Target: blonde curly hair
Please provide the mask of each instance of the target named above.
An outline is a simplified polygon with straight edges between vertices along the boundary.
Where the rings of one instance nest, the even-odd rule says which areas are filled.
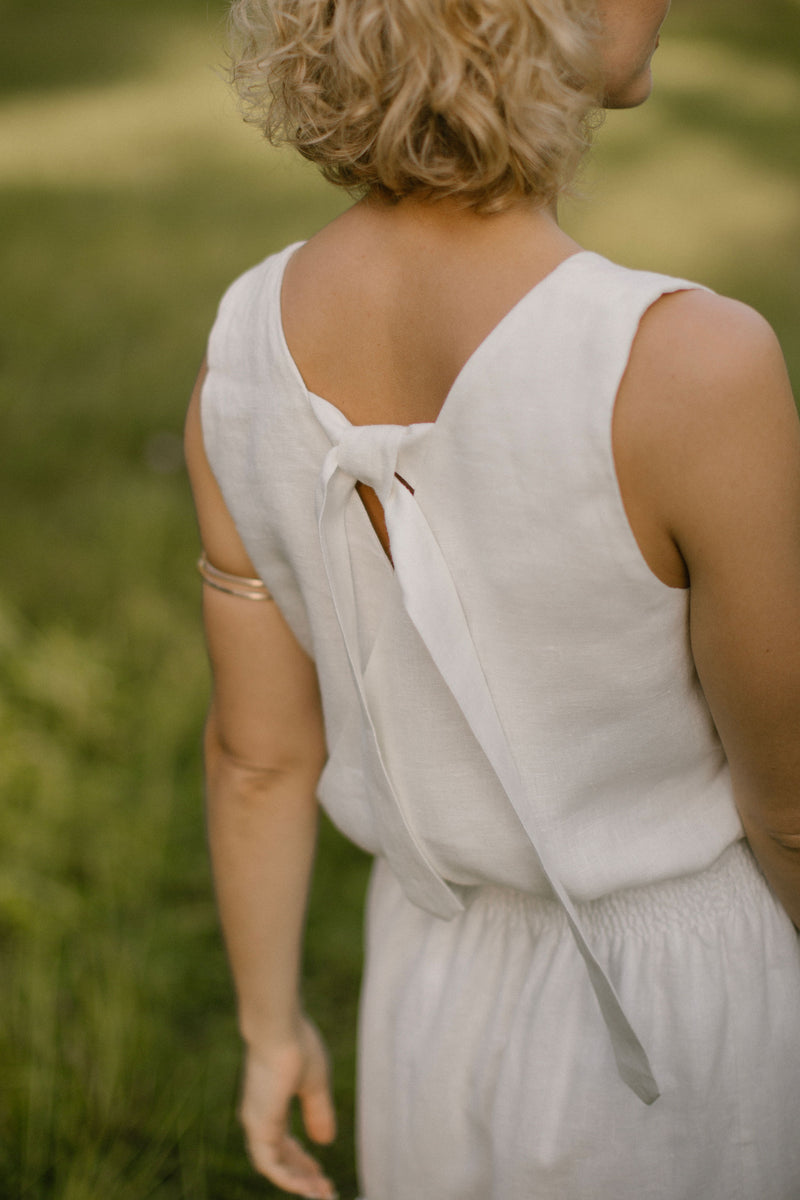
[[[545,205],[567,187],[589,142],[602,88],[599,76],[596,20],[592,0],[234,0],[229,17],[234,41],[232,76],[247,121],[257,125],[273,144],[287,143],[319,166],[326,179],[356,193],[370,193],[396,199],[412,195],[424,198],[455,197],[475,211],[499,211],[526,196]]]

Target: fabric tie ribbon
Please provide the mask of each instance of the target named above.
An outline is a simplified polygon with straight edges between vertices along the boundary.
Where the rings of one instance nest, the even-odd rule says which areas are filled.
[[[532,807],[491,695],[452,576],[435,537],[414,495],[398,478],[398,458],[432,429],[431,424],[354,426],[331,404],[312,396],[314,412],[332,442],[318,483],[317,512],[322,553],[333,601],[365,719],[367,770],[388,802],[383,806],[382,819],[394,822],[394,831],[404,836],[408,853],[403,855],[401,876],[409,898],[435,915],[450,919],[464,908],[455,891],[436,872],[404,812],[382,758],[359,661],[356,606],[345,510],[358,480],[374,488],[383,508],[395,572],[404,607],[505,791],[527,835],[542,872],[563,910],[588,974],[609,1034],[620,1076],[643,1102],[650,1105],[660,1094],[646,1052],[629,1021],[612,984],[587,943],[573,905],[557,876],[532,818]]]

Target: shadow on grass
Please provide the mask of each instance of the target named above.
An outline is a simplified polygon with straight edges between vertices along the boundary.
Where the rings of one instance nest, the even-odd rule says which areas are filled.
[[[749,0],[674,0],[666,29],[693,37],[710,37],[719,43],[738,50],[750,57],[759,57],[775,64],[783,64],[797,71],[800,45],[800,6],[796,0],[758,0],[757,4]]]
[[[152,57],[161,18],[189,18],[220,30],[228,7],[227,0],[168,0],[139,0],[131,6],[105,0],[6,0],[2,15],[4,36],[0,40],[0,96],[21,92],[46,91],[76,84],[102,83],[135,75],[147,66]],[[668,29],[694,37],[711,37],[750,56],[756,56],[797,69],[800,40],[800,6],[793,0],[713,0],[674,0]]]
[[[7,0],[2,9],[2,37],[0,41],[0,98],[17,94],[42,93],[68,87],[114,82],[141,74],[148,66],[158,45],[159,33],[163,20],[177,17],[194,18],[214,29],[222,28],[227,5],[224,0],[170,0],[166,5],[158,0],[138,0],[130,6],[110,0]]]

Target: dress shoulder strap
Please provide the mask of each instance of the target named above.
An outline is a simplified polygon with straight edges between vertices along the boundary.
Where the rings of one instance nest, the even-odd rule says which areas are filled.
[[[314,655],[312,628],[294,563],[293,546],[306,539],[301,500],[275,469],[275,461],[298,464],[309,472],[308,518],[313,523],[314,435],[319,432],[310,413],[304,427],[298,409],[298,383],[282,348],[279,303],[283,267],[297,245],[290,245],[239,276],[223,295],[209,339],[207,353],[208,372],[201,397],[202,426],[206,455],[247,552],[302,647]],[[302,454],[304,433],[312,459],[306,469]]]

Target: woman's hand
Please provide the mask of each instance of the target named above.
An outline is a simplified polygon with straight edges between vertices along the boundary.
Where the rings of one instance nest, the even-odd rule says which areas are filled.
[[[303,1017],[295,1039],[249,1049],[247,1053],[240,1117],[245,1133],[249,1155],[256,1169],[273,1183],[290,1193],[318,1200],[332,1200],[336,1195],[334,1184],[326,1178],[318,1164],[289,1133],[289,1112],[292,1096],[299,1098],[305,1130],[313,1142],[329,1144],[335,1136],[335,1118],[330,1091],[327,1055],[318,1031],[311,1022]]]

